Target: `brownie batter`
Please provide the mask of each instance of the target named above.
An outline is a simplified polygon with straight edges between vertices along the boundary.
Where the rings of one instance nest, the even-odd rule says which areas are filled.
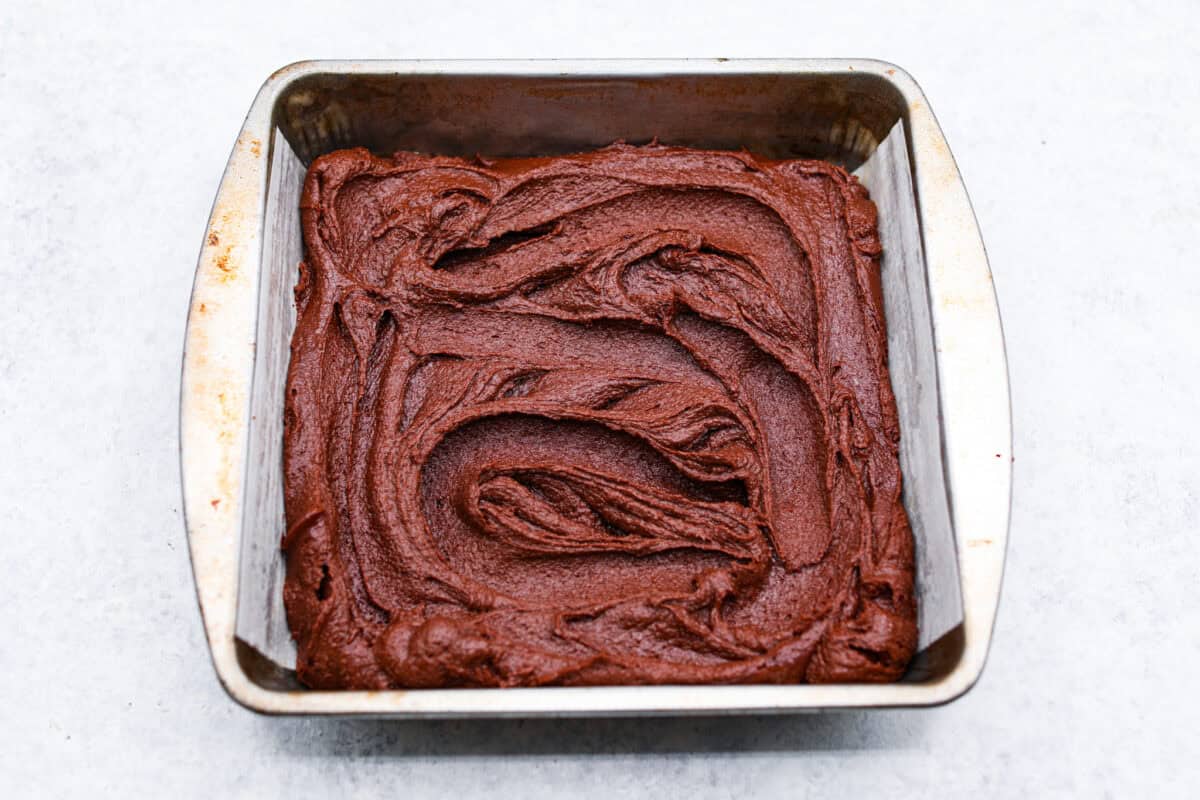
[[[875,207],[860,184],[838,167],[818,161],[768,161],[743,153],[616,145],[596,152],[557,158],[475,161],[401,153],[388,160],[354,149],[323,156],[308,171],[301,207],[307,261],[301,265],[285,418],[286,607],[299,650],[297,674],[311,688],[349,688],[680,683],[887,681],[900,677],[916,644],[912,537],[901,499],[897,414],[887,371]]]

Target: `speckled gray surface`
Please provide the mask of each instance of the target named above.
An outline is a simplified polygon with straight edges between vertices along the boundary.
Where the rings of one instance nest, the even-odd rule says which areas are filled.
[[[891,2],[861,2],[812,11],[795,2],[764,4],[754,13],[704,13],[693,3],[624,3],[576,17],[565,3],[426,7],[377,2],[351,23],[330,23],[319,5],[210,3],[187,11],[114,4],[103,10],[9,3],[0,8],[0,561],[5,570],[0,628],[0,788],[9,796],[317,796],[323,792],[425,796],[757,797],[881,793],[893,796],[1187,795],[1200,781],[1200,703],[1189,687],[1200,670],[1197,521],[1200,516],[1200,440],[1194,415],[1200,393],[1200,276],[1192,243],[1200,227],[1200,85],[1187,74],[1200,63],[1198,7],[1190,3],[1118,4],[957,4],[956,14],[918,13]],[[1017,457],[1008,573],[991,660],[980,684],[965,699],[937,710],[786,718],[406,724],[262,719],[233,706],[216,683],[202,638],[180,518],[176,454],[178,370],[188,292],[207,213],[234,135],[260,81],[281,64],[307,57],[624,56],[866,55],[894,60],[916,75],[934,104],[970,190],[992,261],[1010,350]]]

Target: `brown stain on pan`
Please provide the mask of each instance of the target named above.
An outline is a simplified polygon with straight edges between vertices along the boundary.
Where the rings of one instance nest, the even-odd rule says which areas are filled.
[[[213,219],[220,222],[211,226],[206,239],[206,245],[210,248],[219,249],[218,253],[210,259],[215,269],[213,275],[219,283],[226,284],[239,280],[243,275],[241,268],[240,249],[235,245],[240,238],[238,234],[244,216],[237,207],[237,202],[227,204],[223,203],[213,212]],[[252,140],[248,147],[252,149],[256,140]],[[238,145],[242,146],[243,142],[239,140]],[[234,231],[231,236],[227,231]]]
[[[286,77],[290,77],[291,73],[303,71],[311,66],[311,62],[303,61],[300,61],[288,64],[274,71],[267,79],[267,83],[273,83]]]
[[[230,259],[232,248],[227,246],[225,251],[215,258],[215,265],[221,274],[221,280],[227,281],[236,279],[237,275],[236,265],[230,264]]]

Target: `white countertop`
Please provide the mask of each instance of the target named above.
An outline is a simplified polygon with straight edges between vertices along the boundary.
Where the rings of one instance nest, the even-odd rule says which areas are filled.
[[[0,789],[13,796],[267,796],[386,792],[401,796],[754,797],[870,793],[901,797],[996,795],[1184,796],[1200,783],[1200,705],[1192,685],[1200,671],[1200,270],[1193,242],[1200,228],[1200,7],[1190,3],[952,4],[975,12],[918,13],[895,2],[820,4],[815,12],[792,0],[741,13],[693,3],[614,3],[577,17],[565,2],[487,5],[374,3],[343,23],[315,4],[281,4],[212,2],[191,10],[50,8],[15,2],[0,8],[0,496],[0,709]],[[1009,347],[1016,453],[1011,545],[995,641],[983,679],[967,697],[940,709],[783,718],[397,723],[262,718],[234,706],[217,684],[202,636],[180,513],[176,423],[180,356],[189,290],[210,203],[234,137],[260,81],[285,62],[316,57],[585,57],[638,56],[870,56],[894,61],[914,74],[932,102],[967,183],[990,255]]]

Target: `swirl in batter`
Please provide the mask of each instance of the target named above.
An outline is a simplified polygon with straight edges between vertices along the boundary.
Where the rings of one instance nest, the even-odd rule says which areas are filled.
[[[299,651],[297,674],[311,688],[360,688],[590,684],[885,681],[900,677],[916,645],[912,536],[901,500],[897,415],[887,372],[875,207],[859,183],[836,166],[816,161],[768,161],[743,153],[618,145],[578,156],[490,161],[344,150],[318,159],[308,173],[301,208],[307,257],[300,274],[285,415],[286,606]]]

